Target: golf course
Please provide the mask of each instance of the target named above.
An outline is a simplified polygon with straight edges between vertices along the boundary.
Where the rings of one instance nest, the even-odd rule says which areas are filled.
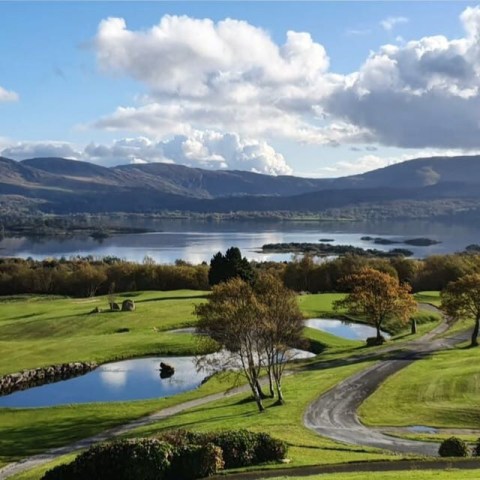
[[[462,335],[472,329],[467,321],[452,328],[457,340],[448,343],[449,326],[435,308],[439,301],[438,292],[423,292],[415,296],[420,306],[417,316],[417,334],[410,334],[410,326],[386,325],[392,336],[384,346],[366,347],[363,341],[347,339],[312,328],[305,328],[306,346],[315,356],[295,360],[288,365],[283,387],[286,403],[278,407],[274,400],[266,399],[264,413],[256,411],[240,375],[215,375],[196,388],[175,395],[116,402],[73,403],[41,408],[0,408],[0,478],[37,480],[54,465],[71,461],[79,451],[99,441],[117,437],[152,437],[174,428],[205,432],[240,429],[266,433],[288,443],[288,464],[262,464],[262,470],[291,469],[293,476],[298,469],[366,462],[375,470],[375,465],[387,461],[392,465],[403,459],[414,459],[427,465],[430,460],[422,454],[372,446],[365,442],[334,439],[336,435],[320,434],[305,424],[305,414],[312,404],[346,381],[398,356],[430,346],[424,355],[411,359],[390,375],[361,402],[358,413],[364,426],[408,444],[438,442],[453,432],[472,442],[479,436],[472,428],[480,418],[476,402],[480,387],[476,366],[480,355],[476,349],[468,349]],[[188,328],[195,327],[194,307],[206,301],[209,292],[179,290],[166,292],[139,292],[117,295],[117,300],[133,299],[137,308],[131,312],[110,312],[106,295],[85,299],[39,296],[19,296],[3,298],[0,304],[0,374],[5,375],[24,370],[68,362],[94,361],[100,364],[134,358],[206,355],[205,346]],[[344,294],[310,294],[296,297],[305,318],[340,318],[345,312],[333,309],[333,302],[342,298]],[[333,480],[375,478],[436,479],[453,478],[446,473],[409,470],[404,473],[362,473],[358,471],[322,474],[322,478]],[[431,427],[434,433],[417,433],[407,428],[420,425]],[[454,478],[476,478],[473,471],[457,470]],[[313,475],[306,477],[303,469],[301,478],[320,478]],[[260,473],[248,478],[263,478]]]

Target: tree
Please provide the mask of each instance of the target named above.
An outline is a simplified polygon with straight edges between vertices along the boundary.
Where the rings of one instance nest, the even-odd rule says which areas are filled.
[[[269,379],[270,395],[274,396],[273,382],[275,386],[279,404],[283,404],[284,400],[282,388],[282,378],[287,361],[291,359],[291,346],[301,347],[303,338],[303,317],[297,303],[295,294],[284,286],[280,279],[270,274],[262,274],[253,287],[258,300],[263,308],[263,314],[261,322],[262,345]]]
[[[275,389],[278,396],[278,403],[283,404],[282,380],[287,360],[292,358],[292,346],[300,346],[302,338],[303,319],[293,292],[287,289],[279,279],[269,274],[261,274],[253,286],[238,277],[214,286],[207,303],[197,306],[195,311],[199,319],[196,330],[202,334],[199,341],[215,341],[217,347],[222,348],[224,353],[215,357],[216,369],[241,368],[246,377],[259,410],[263,411],[262,399],[263,395],[259,382],[261,370],[265,368],[268,374],[271,397],[275,397]]]
[[[400,284],[398,280],[386,273],[369,268],[363,268],[357,273],[345,277],[344,281],[350,289],[350,293],[345,298],[334,303],[335,310],[345,308],[352,314],[364,316],[365,320],[376,328],[376,337],[378,342],[382,342],[381,327],[386,319],[396,319],[405,324],[416,309],[416,303],[410,293],[411,287],[405,284]]]
[[[225,351],[216,357],[222,369],[240,367],[245,375],[259,410],[264,411],[261,393],[259,389],[259,378],[263,364],[261,355],[262,349],[261,323],[257,320],[262,316],[262,309],[255,296],[252,287],[240,278],[235,278],[214,286],[208,302],[195,307],[195,312],[199,319],[197,326],[197,331],[202,334],[201,341],[207,341],[212,340]]]
[[[480,325],[480,274],[468,274],[455,281],[449,283],[445,289],[441,293],[441,308],[446,314],[454,320],[457,320],[462,317],[472,317],[475,322],[471,338],[471,346],[478,346],[478,336]]]
[[[238,277],[247,282],[252,283],[255,277],[253,269],[248,260],[244,257],[242,258],[240,250],[236,247],[231,247],[226,252],[224,256],[220,251],[212,257],[210,264],[210,268],[208,276],[210,285],[212,286],[229,280]]]

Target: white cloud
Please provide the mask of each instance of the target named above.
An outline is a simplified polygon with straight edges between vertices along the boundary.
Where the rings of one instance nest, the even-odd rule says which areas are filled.
[[[216,23],[208,19],[193,19],[188,17],[164,16],[158,24],[145,31],[130,30],[123,19],[110,18],[101,22],[94,42],[99,66],[105,73],[132,77],[145,85],[148,91],[135,105],[118,107],[115,111],[94,122],[95,127],[147,136],[158,141],[173,135],[190,136],[197,130],[236,132],[243,138],[271,139],[278,138],[320,145],[330,145],[367,143],[408,148],[451,148],[474,149],[480,146],[480,7],[468,8],[460,16],[466,31],[464,38],[450,40],[443,36],[433,36],[381,47],[367,58],[359,70],[348,75],[340,75],[329,71],[329,60],[324,48],[307,33],[288,31],[283,45],[276,44],[266,31],[242,21],[227,19]],[[382,21],[387,31],[408,20],[404,17],[390,17]]]
[[[393,17],[391,16],[384,19],[380,22],[381,27],[385,30],[388,31],[392,31],[397,25],[402,24],[408,23],[409,19],[403,16],[401,16]]]
[[[16,92],[8,90],[0,86],[0,103],[3,102],[14,102],[19,100],[19,96]]]
[[[461,17],[466,33],[464,38],[450,40],[443,36],[434,36],[408,42],[402,46],[386,45],[370,55],[359,71],[343,78],[343,84],[335,89],[323,105],[325,111],[347,123],[370,132],[377,142],[384,145],[408,148],[441,148],[474,149],[480,146],[480,7],[466,9]]]
[[[68,142],[54,141],[28,142],[9,142],[5,141],[3,145],[0,145],[3,149],[0,152],[2,156],[13,159],[20,160],[37,157],[59,157],[73,159],[79,159],[82,155],[81,151],[76,148]]]
[[[36,157],[61,157],[88,161],[106,166],[110,166],[129,163],[140,164],[153,162],[176,163],[198,168],[213,169],[243,170],[274,175],[292,174],[292,170],[282,155],[266,142],[241,137],[233,133],[224,134],[212,131],[193,131],[189,136],[178,135],[169,140],[159,141],[151,140],[145,137],[127,138],[118,140],[109,145],[90,143],[84,149],[64,142],[20,142],[6,147],[0,151],[0,155],[19,160]]]

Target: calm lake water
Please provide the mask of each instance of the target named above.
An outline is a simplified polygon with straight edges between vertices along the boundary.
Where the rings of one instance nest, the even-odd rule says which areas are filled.
[[[354,340],[366,340],[367,338],[376,336],[376,330],[374,327],[367,325],[334,319],[310,319],[305,321],[305,325],[308,327],[324,331],[345,339]],[[386,332],[382,332],[382,335],[386,338],[391,337]]]
[[[93,371],[79,377],[31,388],[4,396],[0,396],[0,407],[16,407],[20,408],[35,407],[47,407],[59,405],[98,402],[126,401],[167,397],[197,388],[201,383],[212,371],[208,370],[197,371],[194,357],[150,357],[105,364]],[[160,378],[159,365],[162,361],[174,367],[175,373],[169,378]],[[316,356],[308,351],[292,349],[292,359],[303,359]],[[217,356],[222,354],[218,353],[210,356]]]
[[[416,258],[438,253],[446,253],[464,250],[467,245],[480,242],[480,225],[448,225],[443,223],[422,221],[367,223],[335,222],[253,222],[241,221],[216,223],[172,220],[152,221],[143,219],[130,222],[128,226],[143,227],[155,230],[155,233],[116,235],[101,241],[86,237],[78,237],[63,239],[6,238],[0,242],[0,256],[31,257],[37,259],[75,255],[114,256],[141,263],[145,256],[151,257],[159,263],[172,263],[178,258],[194,263],[208,262],[217,251],[223,251],[232,246],[238,246],[248,259],[281,261],[291,259],[292,254],[264,254],[260,251],[263,244],[271,243],[296,242],[317,242],[321,239],[332,239],[332,244],[339,245],[346,244],[366,248],[375,248],[381,250],[403,247],[413,251]],[[375,245],[371,242],[361,240],[362,236],[379,236],[390,239],[402,240],[411,238],[426,237],[443,242],[429,247],[417,247],[401,245]]]

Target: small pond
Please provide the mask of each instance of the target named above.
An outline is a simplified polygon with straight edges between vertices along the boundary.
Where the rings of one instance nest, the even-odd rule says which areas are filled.
[[[211,372],[203,370],[197,373],[194,356],[187,357],[154,357],[135,359],[105,364],[93,371],[79,377],[31,388],[4,396],[0,396],[0,407],[13,407],[17,408],[38,407],[47,407],[59,405],[98,402],[126,401],[167,397],[197,388],[201,383]],[[160,378],[159,365],[162,361],[174,367],[175,373],[169,378]],[[292,358],[297,359],[314,357],[312,353],[294,349]]]
[[[342,338],[353,340],[365,340],[369,337],[376,336],[376,329],[373,327],[368,325],[335,319],[310,319],[305,321],[305,325],[308,327],[324,331]],[[387,339],[391,336],[387,333],[382,331],[382,335]]]

